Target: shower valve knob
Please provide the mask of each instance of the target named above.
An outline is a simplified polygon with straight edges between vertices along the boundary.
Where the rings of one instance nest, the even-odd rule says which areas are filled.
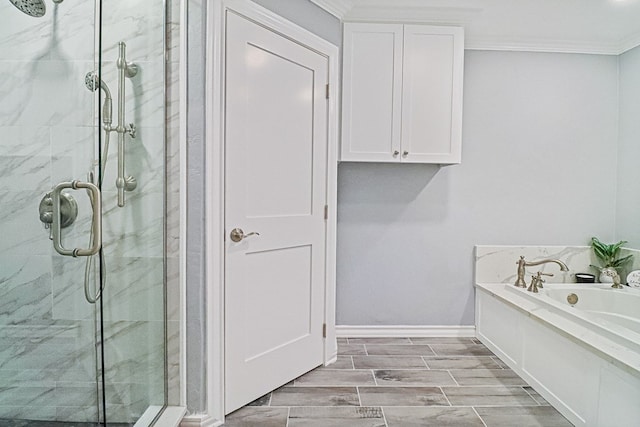
[[[124,187],[125,191],[130,192],[136,189],[137,187],[137,180],[135,177],[131,176],[126,176],[124,182]]]
[[[58,208],[60,216],[60,226],[63,228],[70,226],[75,220],[78,214],[78,207],[74,198],[69,193],[60,193],[60,205]],[[42,199],[39,205],[39,216],[41,223],[42,221],[46,229],[50,229],[54,219],[54,212],[53,199],[51,193],[47,193]]]
[[[132,123],[131,122],[125,130],[131,137],[132,138],[136,138],[137,131],[136,126]]]

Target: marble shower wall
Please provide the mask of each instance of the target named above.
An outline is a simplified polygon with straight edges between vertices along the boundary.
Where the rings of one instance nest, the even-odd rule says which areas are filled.
[[[0,182],[0,209],[2,214],[0,248],[0,417],[69,421],[91,421],[97,418],[95,323],[96,311],[84,300],[83,278],[86,259],[63,257],[53,251],[48,236],[38,218],[38,202],[60,180],[85,179],[96,158],[95,95],[84,87],[84,75],[95,68],[94,2],[68,0],[59,5],[48,4],[47,16],[37,19],[22,14],[8,2],[0,2]],[[136,140],[127,139],[127,173],[137,177],[138,188],[128,194],[125,208],[116,207],[115,177],[117,161],[117,140],[113,132],[103,184],[103,235],[106,264],[106,287],[103,295],[105,368],[107,413],[110,422],[134,422],[149,405],[164,404],[164,300],[165,202],[171,215],[167,218],[167,275],[172,355],[169,366],[174,404],[178,398],[178,252],[178,186],[169,184],[165,200],[165,154],[170,178],[178,183],[177,53],[178,1],[169,1],[169,58],[165,83],[164,28],[165,13],[162,2],[146,2],[142,0],[103,0],[102,77],[114,95],[114,118],[117,104],[117,42],[127,42],[127,57],[141,68],[139,74],[127,82],[126,117],[139,128]],[[62,233],[66,246],[86,246],[90,224],[90,205],[83,192],[73,192],[80,209],[77,221]]]

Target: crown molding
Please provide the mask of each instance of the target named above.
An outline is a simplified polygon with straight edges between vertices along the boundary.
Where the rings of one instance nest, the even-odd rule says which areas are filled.
[[[470,24],[475,16],[481,13],[482,9],[478,8],[434,7],[414,7],[398,8],[391,6],[384,6],[360,8],[356,6],[342,19],[351,22],[395,22],[455,25],[461,26]]]
[[[483,36],[465,35],[465,50],[472,50],[520,51],[533,52],[562,53],[590,54],[609,55],[618,55],[624,51],[619,43],[603,43],[603,42],[563,40],[533,38],[510,38],[502,36]]]
[[[574,39],[549,38],[549,31],[546,35],[538,35],[533,31],[519,36],[509,35],[510,31],[495,26],[487,27],[486,18],[495,12],[495,4],[484,0],[310,0],[315,4],[343,21],[350,22],[393,22],[418,23],[438,25],[452,25],[465,27],[465,49],[476,50],[492,50],[567,53],[619,55],[640,45],[640,31],[620,40],[594,41],[596,34],[578,36]],[[498,34],[487,34],[487,28]]]
[[[341,20],[343,20],[347,14],[353,7],[353,3],[349,0],[309,0],[318,6]]]
[[[618,53],[621,54],[636,47],[640,46],[640,32],[638,32],[627,38],[623,40],[620,44],[620,48]]]

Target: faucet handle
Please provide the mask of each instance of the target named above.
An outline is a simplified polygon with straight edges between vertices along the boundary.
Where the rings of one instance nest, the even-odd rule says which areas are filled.
[[[550,273],[544,273],[540,271],[537,272],[537,273],[531,276],[532,278],[531,284],[527,289],[527,291],[531,292],[536,293],[538,292],[538,288],[543,288],[543,283],[545,283],[545,280],[540,276],[546,276],[551,277],[554,275]]]
[[[544,273],[540,271],[539,271],[536,273],[538,281],[538,286],[539,288],[543,288],[543,283],[545,283],[545,280],[540,277],[544,275],[544,276],[553,277],[554,275],[555,274],[548,273]]]

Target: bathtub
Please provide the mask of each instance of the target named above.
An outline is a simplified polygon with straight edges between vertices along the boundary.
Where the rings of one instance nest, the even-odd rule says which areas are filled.
[[[590,284],[548,284],[536,294],[509,284],[476,284],[476,336],[575,425],[589,426],[636,427],[640,425],[640,332],[640,290],[630,288],[612,289],[610,285]],[[578,299],[572,305],[566,298],[571,294]]]
[[[624,332],[619,328],[623,328],[640,335],[640,290],[626,287],[622,289],[614,289],[609,285],[588,285],[584,286],[560,284],[547,286],[539,292],[542,299],[549,298],[563,306],[572,307],[568,310],[574,314],[581,315],[585,318],[615,332],[617,331]],[[572,305],[569,299],[569,295],[573,295],[578,299]],[[639,340],[640,336],[635,336],[635,341]]]

